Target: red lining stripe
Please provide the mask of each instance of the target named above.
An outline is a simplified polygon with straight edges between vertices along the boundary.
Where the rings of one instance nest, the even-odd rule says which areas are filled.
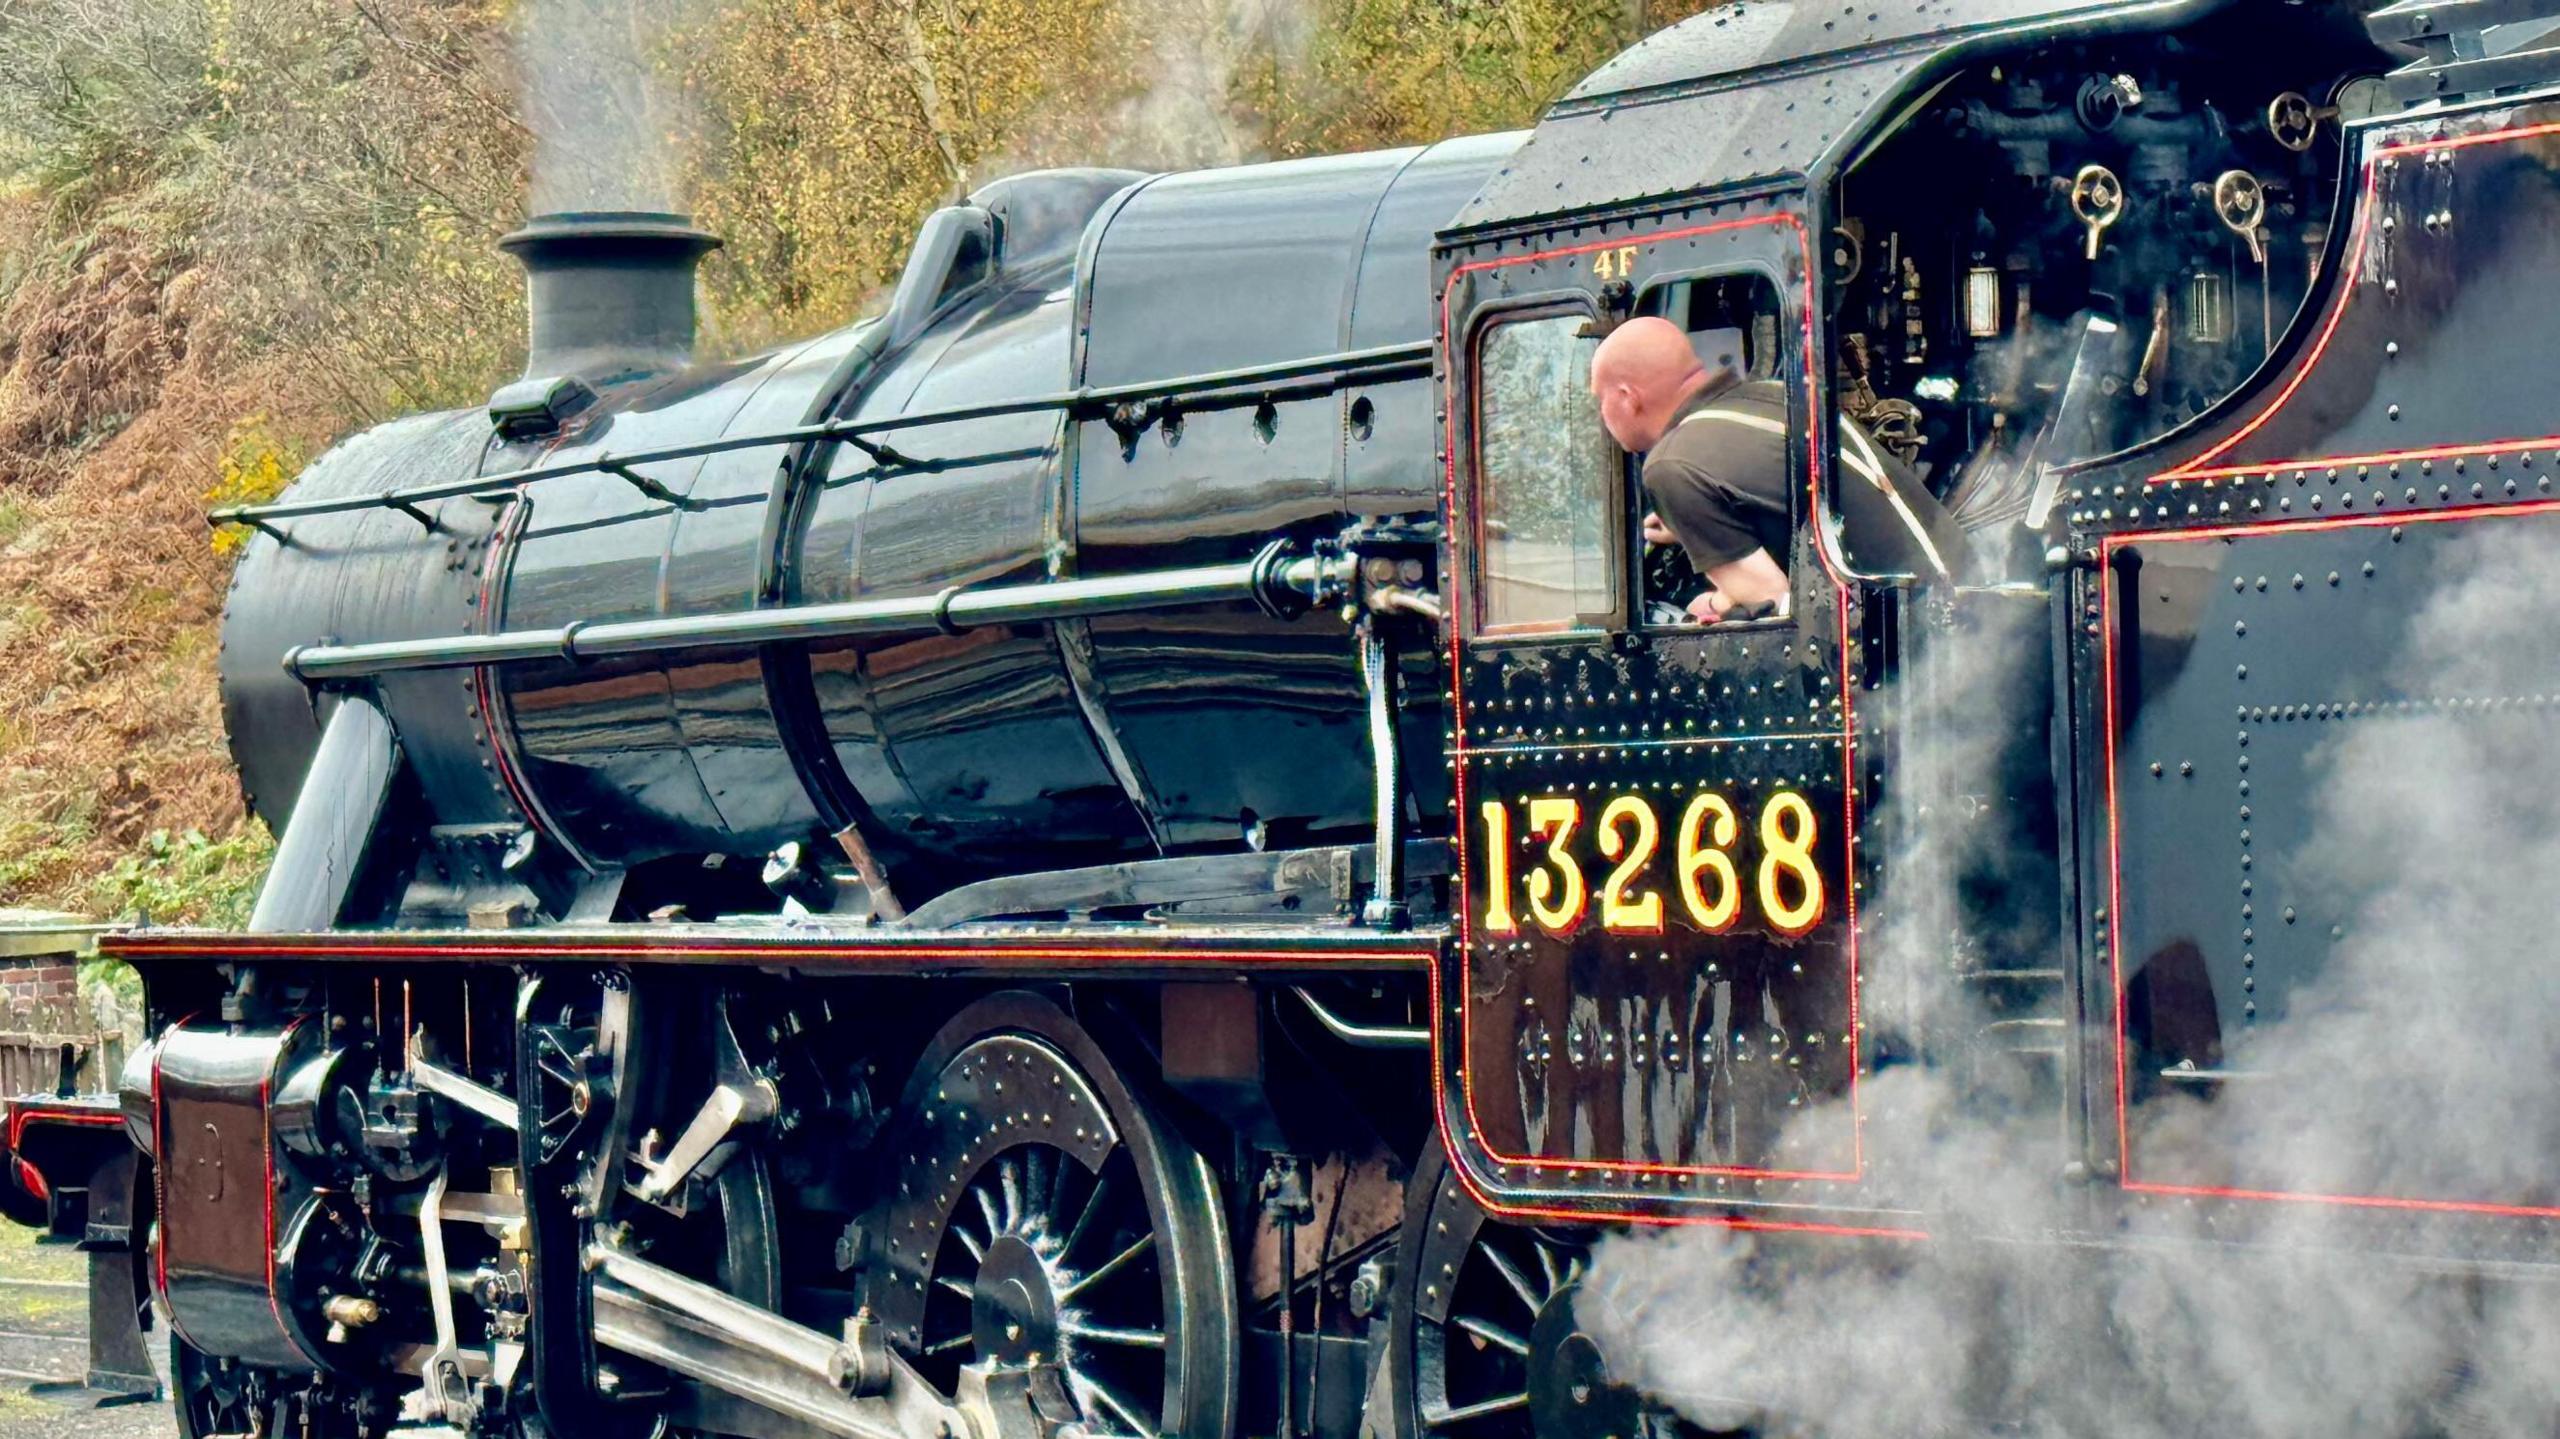
[[[276,1234],[278,1201],[281,1197],[276,1167],[276,1143],[273,1133],[270,1101],[276,1076],[275,1068],[281,1066],[291,1051],[293,1037],[310,1018],[307,1014],[288,1025],[279,1039],[275,1067],[271,1067],[259,1084],[263,1175],[266,1193],[261,1207],[264,1220],[265,1246],[265,1274],[268,1302],[276,1326],[290,1347],[319,1370],[328,1367],[307,1349],[282,1316],[276,1276],[277,1247]]]
[[[1443,1145],[1452,1171],[1469,1197],[1492,1216],[1519,1219],[1548,1219],[1579,1223],[1620,1223],[1650,1227],[1707,1226],[1745,1230],[1924,1241],[1933,1237],[1922,1229],[1848,1225],[1817,1221],[1772,1220],[1732,1213],[1665,1213],[1603,1208],[1575,1209],[1507,1202],[1484,1188],[1466,1166],[1462,1156],[1447,1143],[1443,1082],[1435,1049],[1434,1082],[1435,1112],[1441,1119]],[[1441,1013],[1440,977],[1436,965],[1431,973],[1430,994],[1434,1017]],[[1665,1195],[1666,1202],[1691,1204],[1748,1203],[1740,1200],[1696,1199]],[[1605,1195],[1598,1197],[1623,1203],[1625,1196]]]
[[[140,936],[101,942],[100,952],[158,959],[185,957],[220,958],[244,953],[280,957],[380,957],[430,959],[581,959],[620,958],[752,959],[771,963],[852,958],[951,960],[1091,960],[1126,964],[1143,962],[1285,964],[1416,964],[1437,954],[1437,940],[1405,948],[1325,949],[1146,950],[1137,948],[916,945],[819,945],[788,942],[650,945],[608,942],[558,942],[510,944],[304,939],[281,940],[258,936],[181,936],[162,941]]]
[[[2134,546],[2221,540],[2257,535],[2277,535],[2540,514],[2560,511],[2560,499],[2517,504],[2485,504],[2403,514],[2373,514],[2291,522],[2273,520],[2199,529],[2113,535],[2101,539],[2100,584],[2108,841],[2110,924],[2108,932],[2116,1041],[2116,1107],[2120,1188],[2129,1192],[2380,1209],[2462,1213],[2521,1218],[2560,1218],[2560,1208],[2384,1195],[2337,1195],[2237,1187],[2151,1183],[2134,1179],[2129,1113],[2130,1050],[2122,956],[2125,898],[2121,870],[2121,816],[2117,781],[2118,751],[2116,586],[2106,581],[2109,559],[2117,550]],[[2538,132],[2560,132],[2559,124]]]
[[[168,1286],[168,1157],[170,1153],[162,1080],[165,1063],[165,1045],[154,1049],[151,1073],[154,1150],[152,1167],[155,1195],[154,1229],[152,1236],[152,1266],[161,1309],[175,1335],[193,1347],[203,1351],[203,1346],[194,1341],[179,1318]],[[198,1017],[191,1014],[170,1027],[170,1035],[182,1031]]]
[[[2151,1194],[2316,1204],[2347,1207],[2481,1214],[2497,1217],[2560,1219],[2560,1207],[2529,1206],[2362,1195],[2335,1195],[2215,1186],[2168,1185],[2128,1180],[2121,1186],[2128,1191]]]
[[[81,1110],[54,1110],[14,1103],[9,1106],[7,1133],[7,1148],[13,1152],[19,1150],[25,1129],[34,1121],[96,1127],[120,1126],[123,1122],[121,1114]]]

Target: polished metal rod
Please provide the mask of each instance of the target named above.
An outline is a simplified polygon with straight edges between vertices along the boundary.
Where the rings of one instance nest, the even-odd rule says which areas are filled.
[[[1430,344],[1423,341],[1119,386],[1087,387],[1048,395],[854,421],[838,421],[527,468],[370,494],[219,508],[206,515],[211,525],[245,524],[266,528],[281,520],[386,507],[402,509],[439,500],[498,493],[535,482],[593,473],[626,474],[633,466],[680,461],[748,449],[855,440],[895,431],[1032,413],[1063,411],[1077,418],[1105,418],[1115,407],[1178,400],[1186,408],[1211,409],[1277,397],[1322,394],[1356,385],[1390,383],[1428,377],[1432,361]]]
[[[1345,1018],[1317,999],[1306,987],[1292,985],[1291,991],[1327,1031],[1343,1042],[1359,1048],[1384,1049],[1427,1048],[1432,1040],[1429,1027],[1365,1024]]]
[[[865,635],[943,630],[950,633],[990,625],[1044,622],[1246,599],[1282,614],[1328,603],[1346,591],[1356,564],[1349,556],[1293,557],[1277,542],[1247,562],[1101,578],[1057,581],[973,591],[955,587],[927,595],[640,620],[581,622],[550,628],[345,645],[301,645],[284,654],[287,671],[308,682],[347,680],[389,673],[543,661],[573,660],[719,646],[749,646]]]

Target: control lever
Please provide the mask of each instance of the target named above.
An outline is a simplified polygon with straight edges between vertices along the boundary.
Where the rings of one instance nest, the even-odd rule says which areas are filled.
[[[633,1191],[641,1200],[655,1202],[679,1190],[706,1158],[741,1124],[761,1123],[779,1109],[778,1091],[772,1081],[754,1070],[742,1051],[725,996],[716,1002],[713,1031],[715,1088],[662,1159],[653,1158],[645,1150],[633,1156],[645,1173]]]
[[[2073,181],[2069,196],[2072,212],[2087,229],[2086,259],[2094,263],[2100,255],[2104,233],[2122,217],[2126,203],[2126,193],[2121,181],[2112,170],[2102,164],[2089,164],[2079,170]]]
[[[2260,181],[2248,171],[2233,169],[2217,177],[2212,195],[2216,216],[2223,225],[2247,243],[2261,281],[2263,345],[2272,347],[2272,302],[2268,271],[2268,257],[2262,230],[2267,210],[2265,191]]]

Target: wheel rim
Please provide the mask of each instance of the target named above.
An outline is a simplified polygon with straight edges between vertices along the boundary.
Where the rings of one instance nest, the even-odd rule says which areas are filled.
[[[1445,1284],[1445,1311],[1432,1304],[1414,1315],[1415,1407],[1420,1433],[1472,1439],[1507,1439],[1554,1433],[1552,1422],[1588,1408],[1597,1392],[1585,1381],[1579,1402],[1559,1402],[1598,1355],[1572,1323],[1571,1302],[1587,1260],[1579,1246],[1563,1243],[1541,1232],[1485,1223],[1475,1213],[1462,1243],[1447,1246],[1456,1256],[1428,1266],[1426,1285]],[[1594,1439],[1611,1432],[1605,1423],[1591,1430]],[[1618,1439],[1633,1439],[1621,1425]]]
[[[1233,1404],[1233,1293],[1214,1182],[1204,1163],[1129,1092],[1079,1027],[1046,1001],[1001,995],[956,1019],[920,1064],[900,1124],[901,1184],[883,1219],[883,1262],[872,1291],[888,1335],[927,1379],[950,1392],[964,1364],[1051,1360],[1091,1433],[1125,1439],[1225,1435]]]
[[[1392,1380],[1400,1394],[1394,1410],[1404,1439],[1696,1439],[1699,1432],[1612,1378],[1600,1348],[1576,1323],[1574,1308],[1588,1262],[1587,1240],[1577,1233],[1491,1223],[1449,1171],[1435,1144],[1417,1171],[1399,1251],[1410,1270],[1399,1293]]]

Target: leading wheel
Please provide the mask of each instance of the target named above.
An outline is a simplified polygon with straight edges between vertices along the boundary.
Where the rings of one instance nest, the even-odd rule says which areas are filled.
[[[1600,1347],[1575,1323],[1574,1304],[1588,1260],[1588,1234],[1491,1221],[1459,1183],[1435,1138],[1410,1186],[1400,1246],[1390,1359],[1391,1405],[1399,1439],[1695,1439],[1697,1431],[1612,1379]]]
[[[1089,1431],[1129,1439],[1225,1439],[1235,1409],[1237,1316],[1220,1199],[1209,1167],[1121,1077],[1085,1029],[1048,999],[1003,993],[969,1006],[929,1046],[907,1088],[889,1151],[902,1167],[898,1190],[882,1214],[870,1293],[889,1338],[927,1378],[949,1392],[965,1364],[1054,1362]]]

